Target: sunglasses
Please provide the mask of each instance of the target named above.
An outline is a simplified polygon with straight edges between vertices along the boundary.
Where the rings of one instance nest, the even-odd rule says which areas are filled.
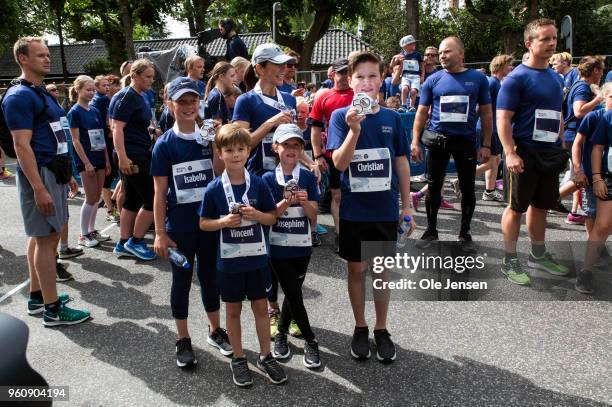
[[[287,63],[286,66],[288,68],[293,68],[297,66],[297,64],[295,63]]]
[[[50,92],[56,92],[59,90],[56,88],[51,88],[47,90]]]
[[[428,57],[433,56],[437,56],[437,54],[433,54],[431,53],[427,54],[426,52],[425,56]]]

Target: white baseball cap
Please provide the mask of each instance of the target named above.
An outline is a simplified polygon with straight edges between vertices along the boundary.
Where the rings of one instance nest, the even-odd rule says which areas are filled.
[[[286,123],[278,126],[275,131],[273,137],[273,143],[279,144],[293,138],[296,138],[303,142],[304,142],[302,130],[295,124],[291,123]]]
[[[271,43],[265,43],[257,46],[254,52],[250,63],[254,66],[259,63],[269,61],[275,64],[282,64],[296,61],[294,57],[285,54],[282,50],[277,44]]]
[[[409,35],[405,36],[400,40],[400,47],[403,47],[417,42],[416,41],[414,37],[415,36]]]

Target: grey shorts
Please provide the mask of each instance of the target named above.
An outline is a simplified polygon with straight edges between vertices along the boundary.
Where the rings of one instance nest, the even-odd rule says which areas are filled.
[[[52,198],[54,205],[54,213],[50,216],[44,216],[38,209],[34,197],[34,193],[30,183],[24,173],[20,170],[17,171],[17,187],[21,210],[24,221],[24,226],[26,235],[32,237],[44,237],[49,235],[54,232],[60,233],[63,224],[68,220],[68,207],[66,189],[66,184],[58,184],[54,175],[47,167],[41,167],[39,171],[42,181]]]

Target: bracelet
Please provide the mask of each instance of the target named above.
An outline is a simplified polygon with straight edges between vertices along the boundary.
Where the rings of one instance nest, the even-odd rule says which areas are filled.
[[[604,182],[604,181],[603,179],[599,179],[597,180],[593,180],[592,184],[593,183],[594,184],[600,182]]]
[[[490,150],[491,150],[491,147],[486,145],[482,145],[481,148],[486,148]]]
[[[592,173],[592,175],[601,175],[601,172],[595,172],[597,173]]]
[[[315,160],[320,158],[324,157],[324,153],[322,153],[314,157]]]

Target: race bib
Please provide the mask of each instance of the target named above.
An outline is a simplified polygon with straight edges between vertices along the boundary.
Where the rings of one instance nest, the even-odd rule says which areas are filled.
[[[349,180],[351,192],[373,192],[390,190],[391,184],[391,162],[390,153],[388,148],[376,148],[370,149],[356,150],[349,166]]]
[[[242,220],[240,228],[225,228],[221,230],[220,237],[220,250],[221,258],[226,259],[250,256],[258,256],[267,254],[262,227],[259,223],[252,221],[248,221]]]
[[[269,133],[263,138],[262,143],[263,169],[268,170],[274,170],[276,166],[276,157],[274,151],[272,150],[273,138],[274,133]]]
[[[536,109],[535,113],[533,134],[532,139],[536,141],[555,143],[559,136],[561,112],[552,110]]]
[[[608,174],[609,176],[612,175],[612,148],[608,147],[608,154],[607,158],[608,166]]]
[[[60,121],[50,122],[50,127],[56,139],[57,143],[56,155],[63,155],[68,153],[68,148],[67,137],[64,129]]]
[[[311,232],[309,219],[304,214],[304,209],[297,206],[295,207],[289,207],[282,216],[278,217],[276,224],[271,227],[269,235],[270,245],[280,246],[301,247],[308,247],[312,246]]]
[[[403,71],[418,72],[420,71],[419,62],[416,60],[404,60],[403,62],[402,69]]]
[[[206,185],[214,178],[212,163],[211,159],[205,159],[175,164],[172,167],[172,173],[177,200],[178,204],[184,204],[202,201]]]
[[[449,96],[440,96],[440,122],[462,122],[467,123],[468,119],[469,101],[469,96],[465,95],[449,95]]]
[[[91,147],[91,151],[101,151],[105,150],[106,146],[104,135],[104,131],[101,129],[89,129],[88,132],[89,139]]]

